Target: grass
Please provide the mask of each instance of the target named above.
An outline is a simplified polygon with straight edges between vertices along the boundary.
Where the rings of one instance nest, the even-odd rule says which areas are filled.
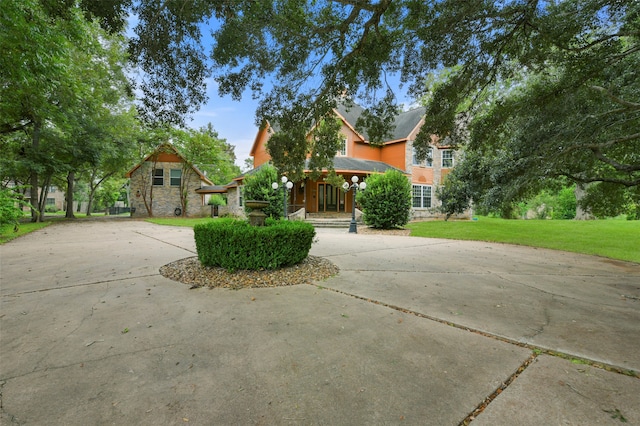
[[[146,219],[146,221],[154,224],[172,226],[192,227],[197,224],[207,222],[213,219],[205,216],[205,218],[154,218]]]
[[[412,223],[407,226],[411,231],[411,236],[465,240],[472,240],[515,244],[560,250],[601,256],[640,263],[640,221],[630,221],[618,219],[584,221],[564,220],[507,220],[480,216],[476,221],[429,221]]]
[[[45,227],[51,224],[53,222],[49,221],[48,222],[28,223],[21,223],[16,233],[13,225],[8,225],[0,226],[0,245],[5,243],[21,236]]]
[[[507,220],[480,216],[476,221],[435,221],[415,222],[408,225],[412,236],[423,237],[497,242],[553,249],[600,256],[640,263],[640,221],[631,221],[616,219],[585,221],[561,220]],[[4,243],[25,234],[49,225],[51,221],[40,223],[23,223],[17,233],[13,233],[13,226],[0,227],[0,244]],[[212,220],[211,218],[151,218],[149,222],[162,225],[192,227],[196,224]]]

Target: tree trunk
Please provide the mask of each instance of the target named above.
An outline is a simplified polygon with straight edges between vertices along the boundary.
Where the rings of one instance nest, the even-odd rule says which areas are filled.
[[[73,194],[74,178],[75,174],[73,171],[69,171],[67,176],[67,180],[66,203],[66,212],[65,217],[71,219],[75,219],[73,208]]]
[[[592,220],[593,216],[589,212],[582,209],[580,205],[581,199],[586,195],[587,185],[579,183],[577,183],[574,191],[576,198],[576,211],[575,220]]]
[[[30,196],[31,210],[31,222],[42,222],[42,216],[39,212],[38,188],[39,188],[37,171],[33,170],[32,169],[30,177],[31,192]],[[34,120],[34,126],[32,138],[32,143],[33,155],[37,155],[39,149],[39,145],[41,124],[39,120]]]
[[[42,184],[39,197],[36,205],[38,210],[38,214],[39,220],[37,221],[43,221],[45,213],[46,206],[46,202],[48,195],[51,182],[51,176],[47,176],[43,181]]]
[[[87,217],[91,216],[91,212],[93,201],[93,200],[97,187],[90,187],[91,189],[88,198],[88,202],[87,206],[86,215]]]

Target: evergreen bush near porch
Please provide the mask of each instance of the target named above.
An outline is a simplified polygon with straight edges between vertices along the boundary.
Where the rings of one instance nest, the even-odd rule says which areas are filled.
[[[194,231],[197,253],[200,261],[204,266],[213,267],[221,267],[231,271],[240,270],[275,269],[296,264],[307,258],[316,231],[311,224],[295,221],[279,221],[267,219],[266,226],[260,227],[251,226],[247,221],[228,218],[224,218],[195,225]]]
[[[244,180],[244,200],[253,200],[268,201],[270,205],[262,210],[267,216],[276,219],[283,217],[284,192],[280,190],[275,190],[271,187],[273,182],[281,183],[277,170],[271,164],[267,163],[263,165],[252,174],[247,175]],[[250,213],[252,209],[245,206],[245,213]]]
[[[383,174],[369,176],[366,180],[367,186],[365,191],[358,192],[357,199],[364,213],[363,219],[366,224],[374,228],[381,229],[386,229],[401,228],[409,222],[411,206],[411,184],[405,175],[399,171],[391,169]]]

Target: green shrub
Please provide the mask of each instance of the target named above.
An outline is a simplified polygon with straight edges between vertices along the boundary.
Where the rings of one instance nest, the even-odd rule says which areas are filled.
[[[405,175],[399,171],[390,169],[385,174],[379,175],[370,175],[366,181],[367,185],[366,190],[358,192],[357,200],[362,208],[364,215],[364,222],[373,228],[384,229],[400,228],[409,222],[412,198],[411,197],[411,184]]]
[[[556,196],[556,205],[552,214],[552,219],[574,219],[576,215],[577,202],[575,194],[575,185],[574,185],[560,189]]]
[[[315,234],[313,226],[304,222],[267,220],[266,226],[262,227],[251,226],[247,221],[228,218],[224,218],[200,224],[194,226],[195,241],[199,260],[204,266],[215,267],[221,267],[231,271],[246,269],[254,270],[259,269],[274,269],[299,263],[307,257]]]
[[[272,187],[272,183],[276,182],[281,186],[281,182],[276,169],[271,165],[267,163],[258,168],[254,173],[246,175],[244,182],[244,200],[252,200],[269,201],[269,206],[261,210],[269,217],[276,218],[281,218],[283,214],[283,209],[284,193],[279,187],[276,191]],[[245,207],[246,213],[252,212],[250,208]]]
[[[208,202],[209,205],[220,206],[226,206],[227,204],[225,197],[220,194],[213,194],[210,198]]]
[[[30,204],[24,200],[23,196],[11,188],[0,188],[0,226],[10,224],[17,228],[19,224],[19,221],[23,216],[22,206],[30,206]]]

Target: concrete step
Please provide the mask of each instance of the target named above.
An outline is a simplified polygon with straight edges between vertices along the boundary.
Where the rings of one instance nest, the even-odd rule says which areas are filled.
[[[307,218],[305,222],[310,223],[317,228],[349,228],[351,220],[350,218],[337,218],[331,219],[327,218],[323,219],[313,218]]]

